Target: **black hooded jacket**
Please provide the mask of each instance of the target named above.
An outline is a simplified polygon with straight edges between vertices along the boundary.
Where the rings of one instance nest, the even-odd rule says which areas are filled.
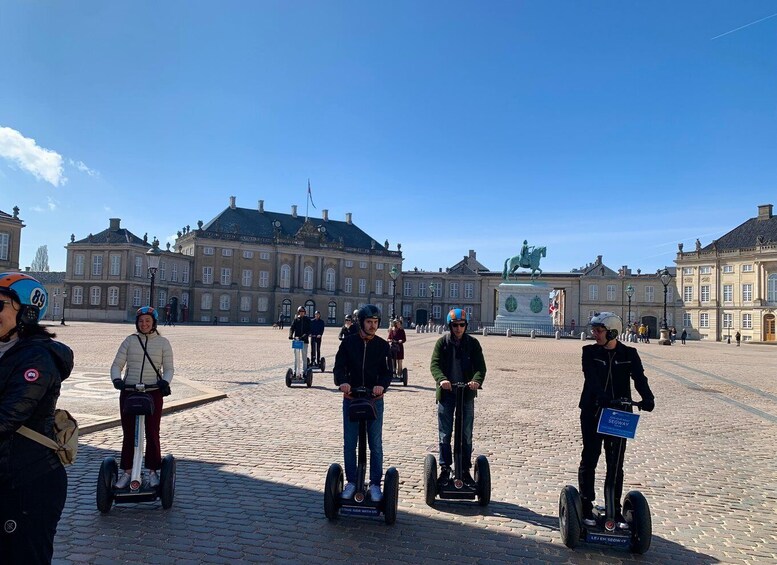
[[[62,464],[53,450],[15,432],[22,424],[53,439],[54,435],[53,428],[54,414],[61,387],[61,382],[69,376],[73,368],[73,352],[69,347],[44,335],[20,338],[0,359],[0,486],[16,485],[33,480]]]

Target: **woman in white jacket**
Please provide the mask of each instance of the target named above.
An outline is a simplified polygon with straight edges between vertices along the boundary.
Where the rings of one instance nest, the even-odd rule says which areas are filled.
[[[153,307],[147,306],[138,309],[136,315],[136,332],[127,337],[121,344],[111,367],[111,378],[115,388],[121,391],[119,399],[123,436],[120,467],[124,472],[116,482],[116,488],[125,488],[129,484],[134,450],[135,416],[124,413],[124,403],[130,391],[125,391],[125,386],[142,383],[146,385],[158,385],[159,389],[148,392],[154,402],[154,413],[145,417],[146,448],[145,457],[149,486],[159,486],[159,470],[161,466],[160,425],[164,397],[170,394],[170,384],[174,371],[173,353],[169,341],[160,335],[157,329],[158,314]],[[122,379],[122,370],[126,369]]]

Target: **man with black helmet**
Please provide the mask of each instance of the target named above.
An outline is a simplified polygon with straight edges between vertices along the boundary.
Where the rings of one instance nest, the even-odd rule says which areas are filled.
[[[289,339],[300,339],[303,343],[303,347],[301,351],[302,359],[302,375],[306,374],[307,370],[307,351],[310,332],[310,320],[307,316],[305,307],[300,305],[297,310],[297,314],[290,326],[289,333]]]
[[[314,319],[310,321],[311,363],[316,366],[320,366],[321,354],[320,349],[323,335],[325,328],[325,324],[321,317],[320,311],[316,310],[314,314]]]
[[[623,485],[623,459],[627,441],[597,433],[598,420],[602,409],[609,407],[614,400],[622,398],[631,399],[631,379],[642,400],[637,404],[640,410],[651,411],[655,408],[654,396],[651,391],[637,350],[620,342],[618,338],[623,330],[621,319],[612,312],[602,312],[590,319],[591,333],[597,343],[582,347],[582,367],[584,375],[584,385],[579,404],[583,446],[578,475],[584,522],[588,526],[596,525],[592,513],[595,496],[595,471],[603,444],[608,469],[616,469],[615,473],[609,472],[606,482],[614,479],[614,497],[617,506],[615,514],[619,527],[628,527],[621,514],[620,503]],[[618,409],[632,410],[619,405]]]
[[[391,382],[391,372],[388,361],[390,352],[388,343],[376,334],[381,320],[381,312],[376,306],[368,304],[358,310],[357,321],[358,333],[347,336],[341,343],[336,356],[333,370],[335,383],[344,394],[343,404],[344,452],[345,471],[347,483],[342,491],[342,498],[349,499],[355,495],[357,476],[357,462],[356,449],[358,437],[359,422],[351,422],[348,415],[352,398],[350,394],[352,387],[364,387],[372,392],[376,418],[367,422],[367,436],[370,453],[369,470],[369,491],[371,500],[377,502],[383,498],[380,488],[383,471],[382,466],[383,459],[382,436],[383,414],[384,408],[383,395]]]

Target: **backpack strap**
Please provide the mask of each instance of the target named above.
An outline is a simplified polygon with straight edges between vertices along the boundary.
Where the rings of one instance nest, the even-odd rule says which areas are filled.
[[[56,451],[60,450],[59,444],[50,438],[23,425],[16,430],[19,434]]]
[[[147,359],[153,368],[157,378],[157,381],[162,380],[162,378],[159,371],[156,367],[149,355],[147,351],[146,345],[144,344],[139,335],[135,334],[144,352],[144,359],[143,363],[141,367],[140,378],[140,382],[142,383],[143,366],[145,362],[145,359]]]

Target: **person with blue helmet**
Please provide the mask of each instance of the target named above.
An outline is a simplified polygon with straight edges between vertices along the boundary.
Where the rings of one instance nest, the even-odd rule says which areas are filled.
[[[126,488],[130,481],[134,450],[135,416],[131,414],[125,414],[124,404],[130,391],[125,391],[125,386],[142,383],[146,385],[157,385],[158,389],[147,391],[154,403],[154,413],[145,418],[146,449],[145,461],[149,486],[155,487],[159,485],[161,462],[160,428],[163,403],[163,397],[171,394],[170,385],[174,372],[173,352],[168,340],[160,335],[157,329],[158,315],[157,310],[150,306],[145,306],[137,309],[135,323],[136,332],[125,338],[118,350],[110,370],[110,375],[115,388],[121,391],[119,400],[123,437],[120,466],[125,472],[117,479],[116,488]]]
[[[474,399],[477,395],[477,390],[482,387],[486,374],[486,365],[481,346],[478,340],[466,333],[468,318],[466,311],[460,308],[450,309],[446,319],[449,331],[437,340],[433,352],[431,362],[431,372],[437,384],[436,393],[438,420],[440,471],[439,482],[443,483],[451,479],[453,458],[451,450],[451,442],[456,405],[456,396],[451,383],[462,382],[469,384],[465,392],[463,408],[463,441],[461,459],[463,467],[462,476],[466,483],[475,484],[471,474],[472,437],[474,420]],[[458,453],[459,446],[454,446]]]
[[[0,525],[0,562],[13,564],[30,563],[50,563],[53,555],[53,542],[67,495],[67,475],[60,459],[54,450],[16,432],[22,425],[54,440],[54,414],[62,383],[73,370],[73,352],[69,347],[52,339],[56,336],[40,324],[48,305],[48,294],[41,283],[29,275],[16,272],[0,274]]]

